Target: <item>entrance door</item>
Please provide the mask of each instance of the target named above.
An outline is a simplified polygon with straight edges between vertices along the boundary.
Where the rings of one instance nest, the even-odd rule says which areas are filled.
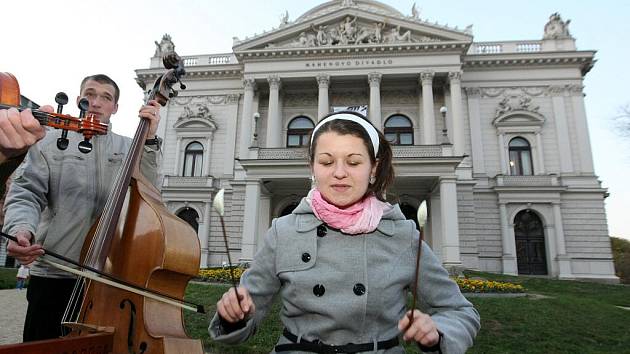
[[[543,225],[536,213],[530,210],[523,210],[516,215],[514,222],[514,226],[516,245],[518,273],[528,275],[548,275],[547,269],[545,243]]]

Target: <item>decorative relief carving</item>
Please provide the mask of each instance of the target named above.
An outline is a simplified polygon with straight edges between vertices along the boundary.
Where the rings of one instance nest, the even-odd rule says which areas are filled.
[[[341,93],[337,93],[332,95],[331,100],[331,106],[354,106],[366,104],[370,99],[362,92],[345,92]]]
[[[298,93],[285,93],[283,102],[285,107],[301,107],[316,106],[318,102],[318,98],[316,94]]]
[[[199,104],[187,105],[183,106],[183,111],[178,118],[174,125],[179,126],[187,121],[192,120],[202,120],[209,125],[212,131],[214,131],[217,129],[217,125],[211,114],[209,109],[207,105],[197,103]]]
[[[495,113],[495,118],[503,115],[511,111],[518,111],[516,110],[527,111],[537,113],[540,107],[538,106],[534,106],[531,101],[531,97],[524,95],[520,95],[518,96],[505,96],[499,103]]]
[[[497,97],[501,95],[510,96],[528,95],[533,97],[538,96],[544,95],[547,91],[547,87],[489,87],[480,88],[482,97]]]
[[[419,99],[417,94],[415,90],[388,90],[386,91],[381,91],[381,102],[390,105],[398,105],[417,104]]]
[[[300,33],[297,37],[287,43],[278,45],[273,43],[267,45],[267,48],[284,47],[312,47],[344,45],[391,43],[429,42],[440,41],[440,38],[423,35],[413,35],[410,30],[404,30],[399,25],[390,27],[384,22],[373,22],[370,24],[358,23],[358,17],[346,16],[343,20],[337,23],[322,25],[311,24],[310,28]]]
[[[198,104],[207,103],[212,105],[227,104],[238,102],[239,94],[232,94],[230,95],[222,95],[200,96],[186,96],[176,97],[172,98],[169,102],[177,106],[188,105],[192,102],[197,102]]]
[[[560,95],[565,94],[563,93],[567,90],[566,86],[556,85],[551,85],[553,86],[549,86],[546,91],[547,95],[553,96]]]

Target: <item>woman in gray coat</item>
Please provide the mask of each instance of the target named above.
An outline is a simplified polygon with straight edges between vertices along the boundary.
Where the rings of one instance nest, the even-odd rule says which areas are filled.
[[[362,116],[353,112],[338,112],[328,116],[317,124],[312,133],[309,155],[314,187],[291,214],[274,220],[251,267],[241,278],[241,285],[226,292],[217,304],[217,312],[210,323],[209,332],[214,340],[226,343],[240,343],[253,335],[267,312],[275,295],[279,293],[282,300],[281,319],[285,328],[273,352],[282,353],[357,353],[361,352],[404,353],[398,337],[406,341],[415,341],[424,352],[464,353],[472,344],[480,325],[478,313],[463,296],[437,258],[426,244],[422,243],[420,274],[418,281],[418,307],[413,314],[405,309],[408,293],[414,284],[416,257],[420,236],[413,221],[406,220],[399,207],[385,202],[383,197],[394,176],[391,147],[384,137]]]

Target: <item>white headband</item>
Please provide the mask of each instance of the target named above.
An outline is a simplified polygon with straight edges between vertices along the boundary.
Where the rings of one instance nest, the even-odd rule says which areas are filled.
[[[365,120],[353,114],[345,113],[337,113],[339,114],[334,114],[324,119],[317,124],[313,130],[311,136],[311,146],[312,146],[315,133],[318,129],[326,123],[335,120],[345,120],[352,121],[361,125],[368,134],[372,143],[374,152],[375,159],[379,150],[379,135],[374,126]]]

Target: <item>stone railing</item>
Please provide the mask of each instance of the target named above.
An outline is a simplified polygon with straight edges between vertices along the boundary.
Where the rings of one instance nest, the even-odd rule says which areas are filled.
[[[213,187],[214,179],[212,176],[188,177],[177,176],[173,176],[165,175],[163,182],[163,187],[193,187],[197,188],[202,187]]]
[[[412,158],[435,157],[452,156],[452,149],[451,145],[414,145],[412,146],[393,146],[392,149],[394,158]],[[307,159],[307,148],[258,148],[257,151],[257,158],[265,160],[284,160]]]
[[[496,186],[509,187],[529,187],[527,186],[543,187],[547,186],[550,187],[555,186],[559,186],[558,179],[557,175],[553,174],[548,175],[528,175],[522,176],[518,175],[497,175],[495,179],[496,179]]]
[[[539,52],[543,51],[542,41],[523,41],[525,42],[507,41],[505,42],[478,42],[472,44],[468,52],[469,55],[486,54],[515,53],[526,53]]]
[[[238,64],[237,58],[231,53],[224,53],[222,54],[203,55],[193,56],[183,56],[184,64],[185,67],[192,66],[217,65]]]

